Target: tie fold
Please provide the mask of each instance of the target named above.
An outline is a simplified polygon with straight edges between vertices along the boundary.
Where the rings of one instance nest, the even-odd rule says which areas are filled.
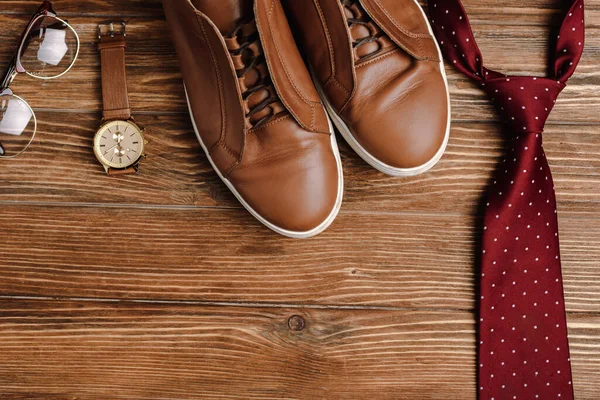
[[[511,131],[518,135],[524,133],[541,133],[558,96],[565,87],[564,83],[546,78],[513,76],[485,80],[481,85],[491,98],[502,116],[511,126]]]

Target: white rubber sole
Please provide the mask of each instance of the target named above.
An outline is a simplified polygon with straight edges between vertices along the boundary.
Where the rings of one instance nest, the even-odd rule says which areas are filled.
[[[448,113],[447,123],[444,140],[438,152],[429,160],[425,163],[419,166],[410,168],[399,168],[391,166],[381,161],[370,153],[356,140],[348,127],[339,115],[335,111],[313,72],[311,67],[311,72],[315,85],[331,119],[339,132],[354,151],[367,163],[379,171],[391,176],[402,177],[407,177],[414,176],[425,173],[435,166],[440,160],[445,152],[449,140],[451,124],[451,109],[448,83],[444,63],[444,59],[426,15],[421,7],[416,0],[414,0],[417,4],[426,21],[430,33],[434,38],[440,60],[440,68],[446,88]]]
[[[201,146],[203,149],[210,163],[217,174],[246,210],[260,222],[268,228],[277,233],[284,236],[297,239],[304,239],[316,236],[326,230],[333,222],[336,218],[341,208],[343,199],[344,185],[344,179],[341,159],[334,131],[330,120],[329,123],[332,149],[335,157],[338,170],[338,191],[335,206],[327,218],[319,225],[311,230],[302,232],[287,230],[275,225],[268,221],[257,212],[248,204],[230,181],[222,175],[214,163],[207,148],[203,142],[198,130],[191,107],[187,90],[184,85],[187,103],[194,130]]]

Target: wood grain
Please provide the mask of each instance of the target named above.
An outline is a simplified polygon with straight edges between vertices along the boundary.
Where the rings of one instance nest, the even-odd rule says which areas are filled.
[[[131,16],[145,16],[162,17],[163,13],[161,0],[85,0],[85,4],[80,0],[51,0],[55,10],[59,15],[68,16],[88,16],[92,15],[97,17],[112,16],[116,17]],[[33,14],[41,4],[41,0],[3,0],[0,14],[22,14],[27,16]]]
[[[148,159],[143,163],[141,175],[130,179],[116,179],[107,177],[92,152],[93,137],[98,125],[99,115],[85,114],[67,118],[73,114],[38,112],[39,132],[36,141],[24,155],[15,160],[3,163],[0,172],[0,181],[4,182],[0,195],[0,203],[23,202],[118,204],[139,204],[160,206],[221,207],[241,207],[213,171],[199,145],[186,115],[140,116],[136,120],[148,129]],[[388,177],[370,168],[340,139],[346,180],[344,210],[396,212],[408,210],[422,212],[448,212],[469,215],[473,213],[505,147],[500,126],[492,123],[455,123],[451,133],[450,144],[441,162],[428,174],[406,179]],[[600,135],[595,125],[579,125],[566,128],[562,126],[550,126],[546,132],[545,149],[550,159],[561,211],[587,213],[593,216],[600,210]]]
[[[175,210],[138,208],[5,206],[0,218],[0,259],[0,293],[16,296],[61,296],[95,298],[184,300],[276,304],[360,305],[366,306],[459,309],[473,310],[474,297],[474,222],[462,216],[403,214],[377,214],[344,212],[326,233],[308,241],[280,239],[255,221],[243,210]],[[597,221],[562,213],[560,221],[562,253],[567,307],[569,311],[600,312],[600,269],[597,261],[600,256],[600,226]]]
[[[126,17],[129,33],[128,38],[127,69],[131,103],[136,112],[169,113],[187,113],[187,109],[177,59],[166,22],[160,17]],[[478,41],[489,66],[508,73],[531,75],[544,73],[546,66],[546,48],[551,29],[546,25],[557,22],[557,11],[542,12],[543,20],[538,14],[526,13],[520,16],[518,25],[489,24],[497,19],[493,8],[487,7],[474,14],[474,27]],[[73,70],[59,80],[47,82],[38,82],[26,76],[19,76],[13,85],[14,90],[27,99],[35,109],[60,109],[81,112],[99,111],[101,107],[99,72],[99,57],[95,46],[99,17],[76,16],[69,19],[80,34],[82,43],[80,58]],[[588,111],[600,107],[600,75],[597,67],[600,54],[600,27],[588,23],[586,48],[583,59],[569,85],[561,95],[549,120],[549,124],[560,124],[566,120],[581,123],[600,123],[600,114]],[[447,68],[452,99],[454,120],[481,121],[498,119],[491,103],[483,92],[452,68]],[[6,27],[0,33],[0,42],[8,44],[0,49],[0,65],[8,63],[14,49],[17,39],[28,19],[25,15],[0,15],[0,26]],[[593,9],[587,12],[590,20],[600,20],[600,11]]]
[[[90,15],[101,16],[113,14],[118,15],[161,15],[161,0],[130,0],[126,1],[114,0],[86,0],[84,4],[79,0],[53,0],[54,7],[60,14],[79,15]],[[559,13],[562,9],[560,0],[528,0],[524,1],[514,0],[503,0],[501,4],[494,0],[466,0],[462,2],[466,7],[470,16],[485,13],[496,13],[500,10],[507,18],[503,22],[507,24],[515,24],[523,14],[544,17],[547,13]],[[0,14],[24,14],[28,15],[34,12],[40,4],[40,0],[3,0],[3,6],[0,10]],[[587,1],[585,10],[600,10],[600,4],[595,1]],[[423,6],[427,1],[418,0]]]
[[[447,68],[452,99],[453,129],[448,151],[437,167],[427,175],[406,179],[389,178],[370,169],[341,140],[346,184],[345,202],[340,216],[328,232],[312,240],[294,241],[274,235],[244,212],[212,171],[192,134],[178,64],[159,0],[53,0],[56,11],[71,21],[81,36],[81,55],[74,69],[60,80],[44,82],[20,75],[11,87],[35,107],[40,125],[35,143],[21,158],[0,165],[0,399],[122,399],[471,399],[475,399],[475,258],[480,197],[505,145],[496,113],[482,91],[452,68]],[[600,134],[600,1],[586,1],[586,49],[581,63],[559,100],[546,128],[545,146],[553,171],[558,196],[564,279],[576,399],[600,399]],[[97,23],[122,19],[128,22],[127,82],[136,120],[149,129],[149,156],[139,176],[110,180],[95,160],[90,146],[100,118],[101,101],[96,31]],[[563,0],[463,0],[488,66],[504,72],[531,75],[545,73],[547,41],[560,22]],[[0,66],[8,63],[21,31],[41,0],[0,0]]]
[[[105,398],[118,399],[175,399],[210,398],[245,399],[442,399],[475,398],[475,367],[472,355],[475,349],[475,334],[473,316],[465,312],[342,310],[235,307],[211,307],[192,305],[169,305],[90,302],[22,301],[3,301],[0,314],[0,393],[11,399]],[[600,378],[600,348],[590,343],[600,338],[600,317],[570,314],[569,320],[576,398],[595,400],[600,396],[600,388],[595,384]],[[295,316],[301,317],[306,327],[299,331],[290,329],[289,319]]]

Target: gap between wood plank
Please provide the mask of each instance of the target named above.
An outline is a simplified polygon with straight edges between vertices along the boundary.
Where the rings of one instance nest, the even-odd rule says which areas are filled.
[[[57,9],[57,13],[59,13],[59,17],[68,18],[93,18],[116,19],[139,18],[154,18],[158,20],[165,20],[164,15],[158,14],[154,15],[147,13],[134,13],[120,14],[118,17],[113,14],[80,13],[66,12],[61,12]],[[35,11],[34,7],[32,12],[6,11],[0,11],[0,16],[31,16]]]
[[[49,112],[54,113],[77,114],[101,114],[101,110],[83,109],[65,109],[43,108],[33,108],[34,112],[38,113]],[[600,121],[592,121],[588,122],[582,121],[562,121],[558,122],[548,121],[545,126],[596,126],[600,125]],[[145,111],[141,110],[137,111],[135,109],[131,112],[135,115],[160,116],[185,115],[190,113],[186,110],[180,112],[174,111]],[[500,124],[504,122],[500,118],[484,120],[466,119],[452,119],[452,124],[458,123],[463,124],[469,124],[496,123]]]
[[[0,295],[0,303],[4,300],[45,301],[68,302],[66,301],[79,302],[85,302],[94,303],[99,302],[127,304],[127,303],[140,304],[159,304],[189,306],[224,307],[253,308],[262,308],[267,309],[271,308],[300,309],[333,310],[363,310],[382,311],[447,312],[464,312],[475,313],[476,309],[458,308],[405,307],[379,306],[353,305],[332,305],[281,303],[223,302],[198,301],[186,300],[133,299],[70,297],[53,296],[55,297],[39,296],[20,296]],[[589,316],[600,316],[600,312],[596,312],[567,311],[566,315]]]
[[[243,207],[219,206],[172,205],[129,204],[107,203],[85,203],[63,202],[49,202],[5,201],[0,200],[0,206],[50,207],[71,208],[95,208],[104,209],[109,208],[124,209],[147,210],[186,211],[214,210],[219,211],[239,211]],[[401,216],[438,216],[465,217],[464,213],[435,212],[417,211],[372,211],[350,210],[341,210],[339,214],[354,215],[378,215]],[[582,214],[574,213],[566,215],[563,214],[562,218],[577,219],[600,219],[600,217],[595,218],[587,214]],[[580,204],[598,204],[600,201],[590,201],[588,202],[569,202]],[[478,214],[474,217],[482,216]]]
[[[423,307],[403,307],[381,306],[351,305],[332,305],[281,303],[255,302],[220,302],[185,300],[136,299],[129,298],[125,299],[111,298],[75,297],[49,296],[20,296],[0,295],[0,300],[50,301],[68,301],[91,302],[131,303],[150,304],[171,304],[189,306],[233,307],[248,308],[286,308],[309,309],[361,310],[394,311],[420,311],[443,312],[451,311],[454,312],[473,312],[474,310],[463,308],[445,308]]]

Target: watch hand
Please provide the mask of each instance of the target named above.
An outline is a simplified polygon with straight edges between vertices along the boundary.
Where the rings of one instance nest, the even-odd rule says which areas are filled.
[[[108,153],[119,145],[119,143],[116,144],[107,150],[104,154],[105,155],[109,154]]]

